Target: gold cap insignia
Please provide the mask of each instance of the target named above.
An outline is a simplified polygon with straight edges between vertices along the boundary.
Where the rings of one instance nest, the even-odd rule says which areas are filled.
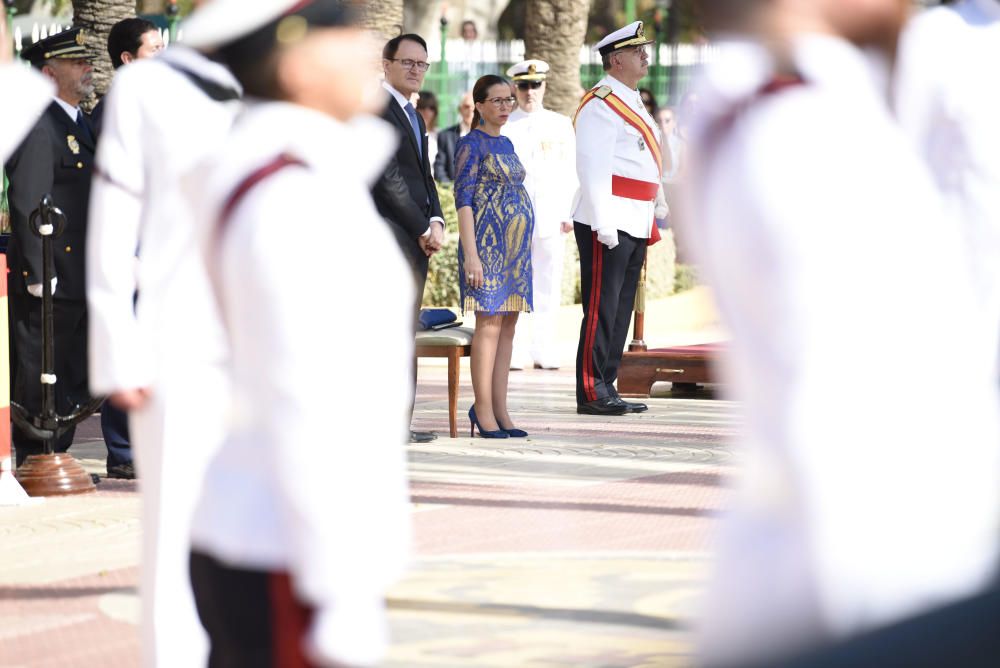
[[[529,75],[533,75],[537,73],[537,68],[535,64],[531,64],[528,68],[528,73]]]
[[[76,155],[80,153],[80,146],[75,136],[73,135],[67,135],[67,142],[68,146],[72,153]]]
[[[640,23],[637,29],[636,37],[641,38],[645,38],[644,32],[644,28],[642,23]]]
[[[85,42],[85,37],[84,32],[82,29],[76,36],[75,41],[78,46],[84,46]]]

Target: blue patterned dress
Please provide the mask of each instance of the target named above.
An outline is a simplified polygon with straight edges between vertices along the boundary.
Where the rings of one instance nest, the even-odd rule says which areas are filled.
[[[493,137],[477,128],[459,140],[456,149],[456,172],[455,187],[456,209],[467,206],[472,208],[477,250],[484,269],[484,286],[475,290],[466,285],[463,250],[459,243],[459,274],[463,311],[485,312],[491,314],[532,311],[532,283],[531,244],[534,222],[533,208],[523,184],[525,171],[509,139],[505,136]]]

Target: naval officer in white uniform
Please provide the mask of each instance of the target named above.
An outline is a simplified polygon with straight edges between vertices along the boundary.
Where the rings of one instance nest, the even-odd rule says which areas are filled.
[[[666,217],[667,210],[661,186],[661,141],[657,122],[646,111],[636,86],[647,73],[649,56],[646,46],[652,42],[644,36],[642,22],[635,22],[606,36],[594,48],[601,54],[606,76],[583,97],[575,118],[577,138],[577,170],[581,188],[573,216],[575,234],[580,256],[582,301],[584,312],[577,357],[577,413],[615,416],[648,409],[645,404],[622,401],[614,387],[630,324],[638,281],[651,235],[656,236],[654,217]]]
[[[540,60],[527,60],[508,68],[507,75],[513,83],[518,104],[502,131],[512,142],[526,171],[525,184],[535,212],[535,224],[531,247],[533,291],[533,311],[529,318],[531,327],[519,327],[515,336],[512,368],[522,368],[527,358],[537,368],[554,369],[559,367],[560,361],[555,339],[561,302],[565,234],[573,230],[572,207],[578,184],[575,165],[576,155],[576,140],[571,120],[566,116],[544,108],[543,103],[549,64]]]

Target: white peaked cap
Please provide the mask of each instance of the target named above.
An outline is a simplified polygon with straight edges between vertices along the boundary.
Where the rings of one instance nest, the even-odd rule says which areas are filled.
[[[603,54],[612,52],[619,49],[648,44],[653,41],[645,37],[642,21],[637,21],[613,32],[602,39],[592,49]]]
[[[512,66],[506,72],[507,76],[516,81],[520,80],[525,81],[544,81],[550,68],[548,64],[544,61],[536,59],[532,59],[523,61]]]
[[[301,0],[209,0],[193,12],[182,24],[184,44],[196,49],[209,50],[232,42],[274,21],[280,17],[312,3]]]

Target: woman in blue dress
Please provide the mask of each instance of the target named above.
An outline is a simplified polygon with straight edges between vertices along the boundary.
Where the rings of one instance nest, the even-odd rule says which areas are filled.
[[[473,89],[475,108],[472,131],[457,143],[455,191],[460,235],[459,254],[460,282],[463,310],[476,312],[476,325],[472,348],[471,371],[475,402],[469,411],[471,434],[477,427],[481,436],[489,438],[525,437],[528,433],[515,427],[507,409],[507,389],[514,334],[519,312],[530,312],[532,305],[532,275],[530,249],[534,220],[532,205],[523,184],[525,171],[509,139],[499,133],[517,104],[512,87],[506,79],[496,75],[487,75],[479,79]]]

